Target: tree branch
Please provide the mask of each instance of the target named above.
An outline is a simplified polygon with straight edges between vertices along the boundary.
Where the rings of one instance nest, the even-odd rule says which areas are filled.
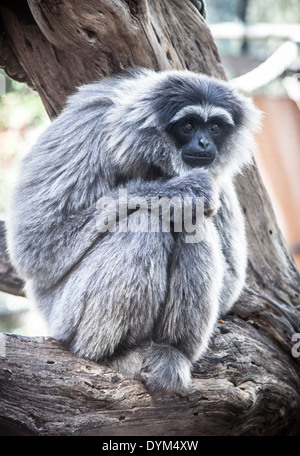
[[[57,1],[28,0],[28,4],[22,0],[22,8],[14,7],[14,1],[0,3],[0,15],[6,43],[19,61],[24,71],[39,93],[50,117],[55,117],[60,111],[67,97],[78,86],[87,82],[121,72],[131,67],[140,66],[155,69],[185,68],[225,78],[219,55],[207,26],[199,34],[199,27],[204,24],[202,17],[189,0],[179,0],[168,2],[163,0],[134,2],[122,0],[112,2],[105,0],[87,0],[83,2],[67,0]],[[208,48],[206,44],[208,40],[212,43]]]
[[[201,362],[194,364],[194,392],[187,397],[178,395],[150,396],[139,382],[130,381],[118,373],[108,368],[72,355],[57,341],[51,338],[29,338],[13,335],[5,335],[5,356],[1,360],[0,381],[0,427],[4,434],[41,435],[154,435],[158,436],[243,435],[298,435],[300,431],[299,415],[300,411],[300,397],[299,358],[291,358],[291,339],[294,329],[283,313],[273,308],[272,303],[253,294],[249,297],[246,292],[232,315],[228,316],[224,322],[219,322],[207,354]],[[295,322],[299,325],[299,314],[294,313]]]

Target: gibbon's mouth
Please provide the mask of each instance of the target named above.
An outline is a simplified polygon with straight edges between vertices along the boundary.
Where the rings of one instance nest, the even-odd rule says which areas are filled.
[[[210,152],[210,153],[197,154],[193,154],[183,153],[182,156],[184,162],[192,167],[201,167],[206,166],[210,164],[214,161],[215,157],[215,153],[214,152]]]

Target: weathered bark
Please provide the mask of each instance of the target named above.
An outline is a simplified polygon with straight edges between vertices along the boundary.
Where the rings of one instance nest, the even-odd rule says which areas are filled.
[[[0,0],[2,29],[4,30],[6,47],[12,51],[11,61],[7,56],[1,65],[10,72],[10,62],[19,62],[26,76],[39,93],[50,116],[54,116],[59,112],[65,101],[67,95],[74,91],[75,87],[92,80],[120,72],[135,66],[142,66],[155,69],[186,68],[225,77],[218,54],[207,27],[200,28],[203,23],[200,14],[189,0],[179,0],[168,2],[163,0],[153,1],[142,0],[136,1],[81,1],[54,0],[44,1],[28,0],[29,10],[26,0]],[[0,58],[4,51],[0,49]]]
[[[300,279],[277,226],[271,206],[255,167],[238,179],[238,190],[247,221],[249,252],[248,282],[244,294],[224,322],[219,322],[206,357],[194,366],[195,391],[186,398],[178,396],[150,397],[140,383],[130,381],[105,367],[74,357],[57,342],[52,339],[6,336],[5,353],[1,360],[0,421],[3,433],[54,435],[64,434],[91,435],[263,435],[300,434],[300,359],[291,355],[293,333],[300,333]],[[138,2],[130,0],[108,1],[32,0],[17,2],[1,0],[0,11],[6,46],[13,54],[12,62],[18,61],[26,78],[38,91],[51,118],[59,113],[67,96],[79,84],[118,72],[133,66],[144,66],[156,69],[185,68],[224,78],[224,74],[215,44],[201,16],[189,0],[142,0]],[[10,61],[6,56],[5,64],[9,73]]]
[[[240,304],[235,315],[228,317],[224,323],[219,323],[209,350],[204,359],[194,369],[194,392],[187,397],[176,395],[151,397],[140,383],[131,381],[110,369],[73,356],[56,340],[49,338],[29,338],[12,335],[6,335],[6,357],[1,361],[0,380],[1,389],[0,426],[6,434],[67,435],[138,436],[142,435],[171,436],[228,435],[294,435],[299,433],[300,388],[299,367],[290,360],[289,336],[291,328],[286,320],[270,302],[260,302],[252,297],[250,313]],[[245,295],[246,309],[250,297]]]

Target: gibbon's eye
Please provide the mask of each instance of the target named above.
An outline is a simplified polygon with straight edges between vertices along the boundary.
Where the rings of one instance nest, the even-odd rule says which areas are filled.
[[[220,127],[219,125],[215,123],[215,124],[210,125],[209,130],[210,128],[210,131],[214,133],[218,133],[220,131]]]
[[[183,127],[183,128],[186,133],[190,133],[194,128],[192,123],[191,122],[187,122]]]

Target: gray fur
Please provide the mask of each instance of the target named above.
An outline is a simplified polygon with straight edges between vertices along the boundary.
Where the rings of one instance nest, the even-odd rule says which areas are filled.
[[[108,79],[83,86],[70,98],[64,110],[41,137],[22,163],[18,184],[13,197],[8,232],[8,242],[11,259],[21,277],[25,279],[28,297],[38,304],[48,323],[50,333],[65,342],[75,354],[113,366],[133,377],[142,379],[149,390],[182,392],[189,388],[191,363],[200,358],[207,346],[217,318],[232,307],[244,286],[247,254],[243,216],[233,186],[233,177],[246,164],[251,162],[253,142],[250,131],[257,127],[259,115],[249,100],[238,94],[225,83],[186,71],[153,72],[148,70],[141,70],[126,76]],[[148,199],[155,196],[203,197],[206,215],[204,240],[190,245],[185,242],[185,233],[98,232],[96,222],[102,211],[95,204],[102,195],[117,199],[118,189],[126,187],[129,196],[139,196]],[[204,94],[200,101],[195,93],[190,105],[210,106],[218,103],[236,120],[234,134],[227,138],[213,163],[205,168],[191,168],[182,161],[180,153],[166,129],[168,116],[173,117],[188,104],[185,96],[199,86]],[[153,165],[161,171],[159,176],[152,176]],[[215,98],[219,89],[226,96]],[[146,223],[149,214],[145,213],[142,222]]]

